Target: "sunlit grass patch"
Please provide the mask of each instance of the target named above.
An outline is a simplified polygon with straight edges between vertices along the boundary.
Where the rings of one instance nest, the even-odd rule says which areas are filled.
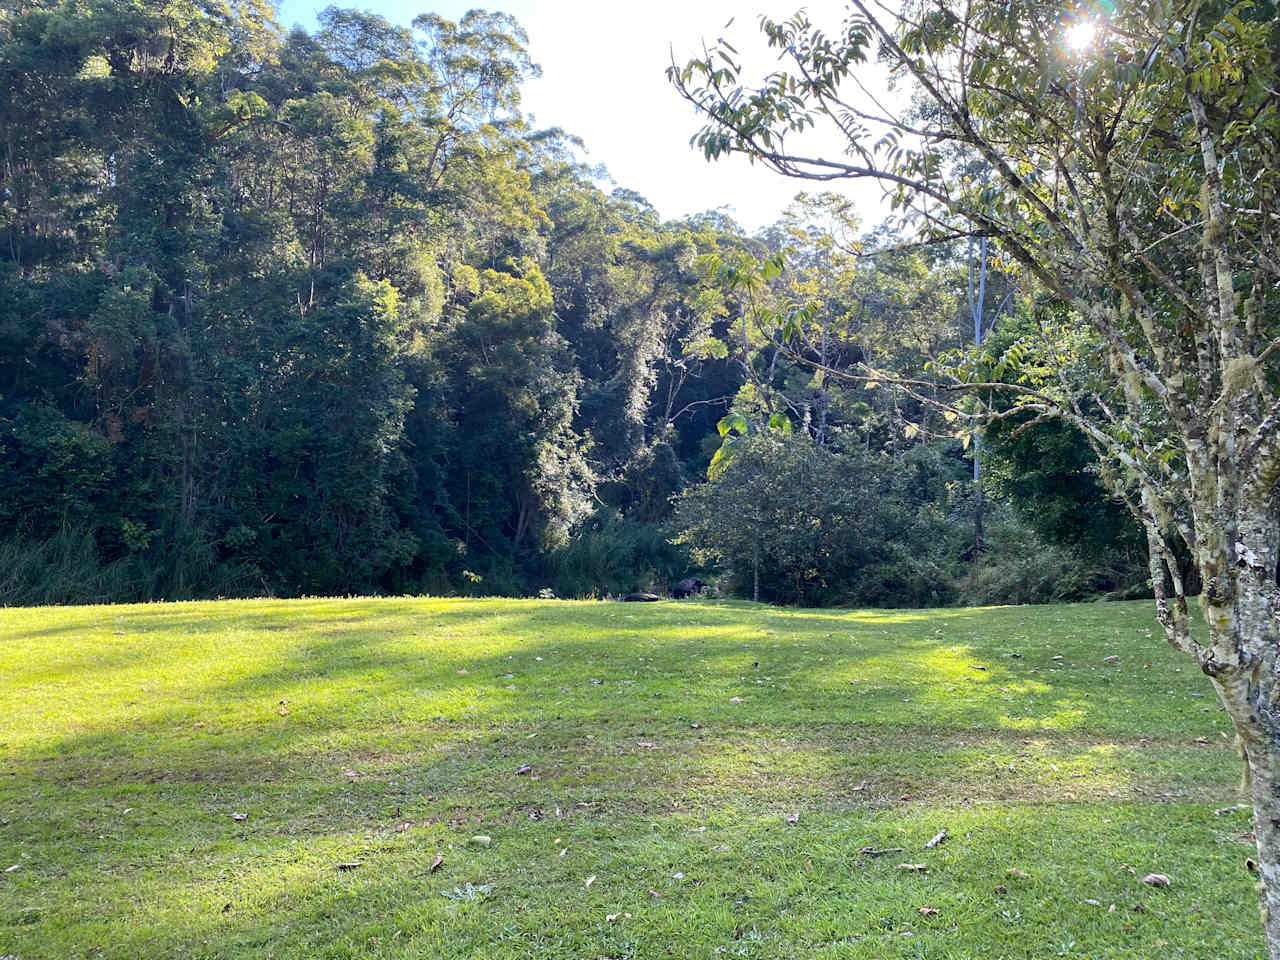
[[[653,604],[388,599],[186,604],[0,611],[0,870],[0,935],[0,957],[554,957],[1141,957],[1171,955],[1253,958],[1261,955],[1249,875],[1243,869],[1248,817],[1214,810],[1237,803],[1238,768],[1218,704],[1202,679],[1153,638],[1145,604],[931,611],[804,611],[710,602]],[[1128,868],[1174,876],[1168,891],[1142,887]],[[945,826],[951,838],[930,852],[922,844]],[[904,848],[879,858],[859,853],[866,846]],[[897,866],[925,861],[919,876]]]

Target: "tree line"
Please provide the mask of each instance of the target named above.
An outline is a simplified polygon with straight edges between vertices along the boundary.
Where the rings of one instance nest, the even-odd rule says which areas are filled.
[[[640,195],[603,186],[569,132],[532,129],[520,111],[521,83],[536,74],[521,26],[508,15],[475,10],[456,22],[424,13],[407,29],[360,10],[326,9],[315,32],[280,30],[265,2],[104,2],[88,7],[38,0],[0,11],[4,152],[0,178],[0,603],[66,602],[251,595],[430,592],[592,595],[666,585],[693,569],[721,569],[727,589],[781,602],[910,604],[1059,598],[1141,588],[1144,547],[1132,527],[1095,507],[1097,462],[1080,438],[1049,426],[988,443],[988,524],[980,545],[967,439],[914,396],[891,385],[837,380],[823,372],[869,361],[911,377],[966,340],[965,249],[953,246],[864,260],[849,207],[831,194],[803,198],[774,226],[751,237],[720,212],[665,223]],[[749,319],[794,303],[803,352],[780,351]],[[1035,303],[1010,287],[1004,302],[998,332],[1029,322]],[[758,284],[733,283],[734,263],[787,262]]]

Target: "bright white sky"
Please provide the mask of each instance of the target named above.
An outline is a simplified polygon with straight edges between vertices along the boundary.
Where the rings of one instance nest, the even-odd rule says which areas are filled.
[[[666,219],[723,207],[750,232],[773,222],[798,191],[820,186],[786,179],[736,157],[708,163],[688,143],[700,125],[693,109],[680,98],[664,77],[672,46],[680,63],[699,51],[702,41],[725,35],[762,76],[772,68],[756,25],[760,13],[783,19],[802,5],[815,22],[833,29],[839,25],[846,4],[835,0],[594,0],[362,0],[340,0],[343,5],[365,7],[405,26],[420,12],[433,11],[454,20],[475,6],[509,11],[527,28],[531,57],[542,66],[543,77],[526,85],[523,105],[537,127],[559,126],[585,140],[591,164],[604,164],[618,185],[642,194]],[[873,226],[885,216],[878,185],[846,185],[840,189],[855,200],[865,228]],[[330,0],[280,0],[280,21],[286,28],[298,24],[314,30],[316,15]],[[826,155],[840,148],[827,143]],[[882,78],[871,86],[882,89]]]

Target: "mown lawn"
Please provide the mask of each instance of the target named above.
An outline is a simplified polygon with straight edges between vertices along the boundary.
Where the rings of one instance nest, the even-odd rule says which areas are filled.
[[[236,602],[0,611],[0,958],[684,958],[1261,958],[1247,811],[1214,812],[1241,801],[1226,721],[1205,679],[1161,643],[1146,603],[932,611],[790,611],[707,601],[652,604],[394,599]],[[1141,884],[1147,872],[1168,874],[1168,889]],[[944,827],[950,836],[933,850],[923,846]],[[904,848],[875,857],[863,848]]]

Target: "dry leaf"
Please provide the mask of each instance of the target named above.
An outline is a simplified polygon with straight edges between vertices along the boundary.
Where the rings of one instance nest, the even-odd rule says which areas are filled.
[[[878,848],[868,846],[860,849],[860,855],[871,856],[880,856],[892,853],[904,852],[904,848],[900,847]]]
[[[909,872],[927,872],[927,865],[922,863],[904,863],[899,865],[898,869]]]
[[[743,703],[743,698],[736,696],[730,698],[729,702],[734,703]]]
[[[247,820],[247,813],[238,812],[231,814],[232,821],[242,822]]]
[[[584,888],[588,888],[594,883],[597,878],[596,875],[590,875],[586,880],[584,884]]]
[[[17,871],[21,868],[21,864],[13,864],[5,869],[4,873],[12,873]]]
[[[345,862],[340,862],[336,864],[336,869],[340,871],[352,871],[362,866],[362,861],[349,861]]]
[[[1120,658],[1116,655],[1110,655],[1103,658],[1103,663],[1114,663],[1118,662]]]
[[[973,664],[969,664],[970,668],[975,670],[982,671],[986,671],[987,667],[985,665]]]
[[[1152,873],[1143,877],[1141,882],[1152,886],[1163,887],[1167,887],[1171,885],[1170,877],[1162,874]]]
[[[790,815],[786,818],[786,822],[790,825],[794,825],[798,824],[799,818],[799,813],[795,813]]]
[[[443,865],[444,861],[443,855],[441,853],[437,852],[428,872],[433,873]]]
[[[998,884],[995,888],[995,893],[999,895],[1003,895],[1007,893],[1007,888],[1002,884]]]
[[[923,916],[937,915],[940,914],[940,910],[931,906],[923,906],[919,908],[919,913]]]
[[[516,772],[516,776],[531,774],[532,768],[528,763],[520,765]]]

